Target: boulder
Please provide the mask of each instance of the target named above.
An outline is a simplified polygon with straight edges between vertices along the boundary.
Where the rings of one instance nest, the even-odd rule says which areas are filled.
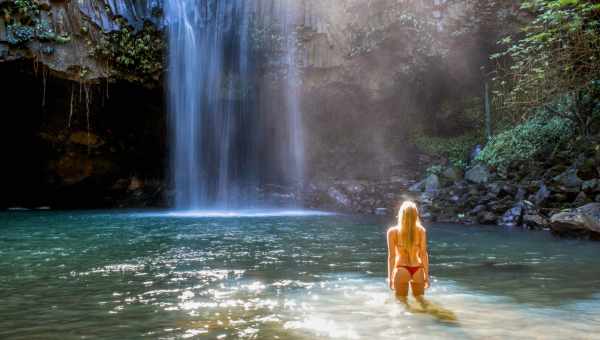
[[[488,225],[492,225],[497,223],[497,221],[498,217],[493,213],[488,211],[482,211],[484,212],[480,212],[477,216],[477,221],[479,224]]]
[[[597,179],[591,179],[593,180],[584,181],[581,188],[583,192],[590,193],[597,191],[600,186],[600,181]]]
[[[388,214],[388,209],[386,208],[376,208],[374,212],[375,212],[375,215],[380,216],[387,216]]]
[[[518,201],[521,201],[525,199],[527,194],[527,190],[525,188],[521,187],[519,187],[515,195],[515,199]]]
[[[432,174],[425,179],[425,184],[424,182],[425,187],[425,191],[429,193],[434,193],[438,191],[440,187],[440,181],[438,176],[434,174]]]
[[[480,164],[471,168],[467,171],[465,175],[465,179],[470,182],[480,184],[484,184],[488,182],[490,177],[490,175],[489,171],[486,166]]]
[[[550,220],[550,228],[553,233],[559,236],[568,237],[577,237],[588,238],[596,240],[600,240],[600,203],[591,203],[579,208],[559,213],[552,216]]]
[[[542,229],[548,226],[549,221],[538,213],[532,212],[525,214],[522,219],[522,223],[523,225],[532,229]]]
[[[539,206],[549,199],[551,195],[551,191],[542,183],[540,186],[539,190],[535,194],[533,199],[535,204]]]
[[[553,181],[564,187],[572,189],[580,189],[583,182],[578,176],[576,167],[572,167],[561,174],[553,178]]]
[[[591,202],[591,200],[582,190],[576,197],[573,203],[576,205],[583,205]]]
[[[340,206],[344,208],[350,208],[352,204],[352,203],[349,197],[336,188],[334,187],[330,187],[327,192],[328,196],[336,203],[336,205]]]
[[[412,192],[423,192],[424,190],[425,185],[425,181],[421,181],[419,182],[418,182],[409,187],[409,191]]]
[[[463,179],[464,177],[464,173],[460,168],[454,167],[449,167],[441,174],[444,178],[453,182],[459,181]]]
[[[520,202],[515,204],[512,208],[505,212],[500,220],[500,225],[512,227],[516,226],[521,225],[522,221],[522,217],[525,209],[524,202]]]

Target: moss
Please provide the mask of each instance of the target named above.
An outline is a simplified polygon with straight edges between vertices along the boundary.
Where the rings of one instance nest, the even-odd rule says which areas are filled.
[[[165,40],[162,33],[154,25],[149,22],[144,23],[143,29],[136,32],[128,25],[124,19],[119,17],[118,22],[121,28],[116,31],[108,33],[92,48],[91,55],[96,58],[105,60],[114,65],[117,70],[143,81],[155,81],[159,80],[163,70],[163,56],[165,48]]]

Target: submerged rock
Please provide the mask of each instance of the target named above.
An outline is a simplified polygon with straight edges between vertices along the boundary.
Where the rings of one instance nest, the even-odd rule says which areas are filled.
[[[591,203],[579,208],[553,215],[550,220],[550,228],[553,233],[559,236],[568,237],[577,237],[588,238],[596,240],[600,240],[600,203]]]

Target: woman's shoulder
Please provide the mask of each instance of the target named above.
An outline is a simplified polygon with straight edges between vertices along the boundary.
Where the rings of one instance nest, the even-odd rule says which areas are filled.
[[[422,233],[425,234],[427,231],[425,227],[420,223],[417,223],[417,230]]]
[[[395,235],[399,230],[398,226],[392,226],[388,228],[387,232],[388,238],[391,235]]]

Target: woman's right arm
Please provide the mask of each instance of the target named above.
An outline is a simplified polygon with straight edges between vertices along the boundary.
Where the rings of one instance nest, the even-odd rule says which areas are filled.
[[[388,272],[388,284],[390,289],[394,290],[393,278],[392,276],[395,263],[396,255],[396,249],[394,239],[395,233],[394,228],[390,228],[387,233],[388,256],[388,268],[387,266]]]

